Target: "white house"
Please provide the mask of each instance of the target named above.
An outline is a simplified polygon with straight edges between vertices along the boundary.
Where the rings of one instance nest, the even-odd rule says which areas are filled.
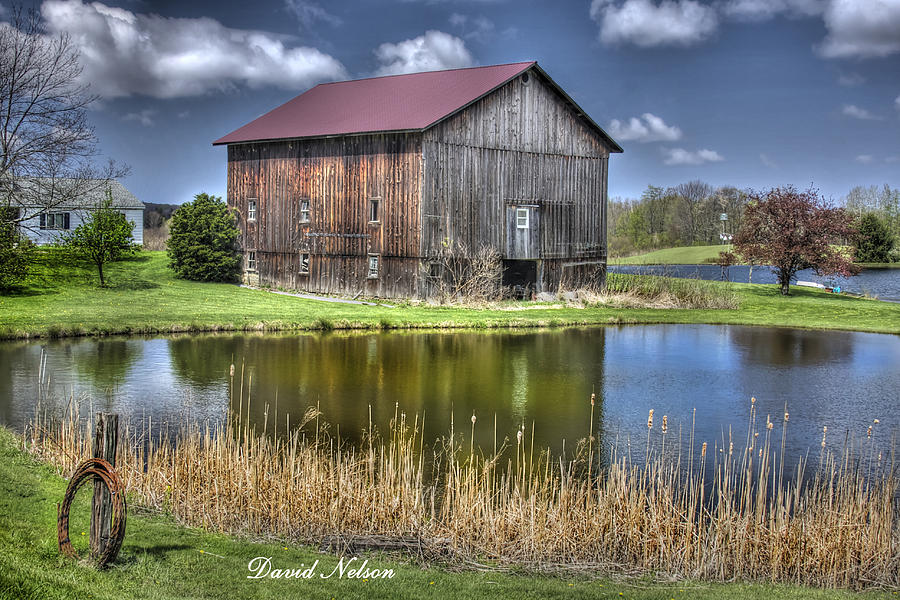
[[[90,212],[103,204],[109,191],[112,200],[111,208],[122,212],[128,221],[134,223],[133,236],[136,244],[143,244],[143,220],[144,204],[119,182],[114,180],[56,180],[32,180],[18,181],[18,193],[13,192],[10,207],[26,218],[19,223],[20,231],[37,244],[48,244],[58,242],[64,234],[75,229],[87,219]]]

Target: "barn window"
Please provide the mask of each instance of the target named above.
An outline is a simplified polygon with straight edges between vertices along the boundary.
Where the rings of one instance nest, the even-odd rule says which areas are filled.
[[[310,253],[300,253],[300,263],[299,274],[309,274]]]
[[[254,199],[250,199],[248,202],[248,208],[247,215],[248,221],[255,221],[257,217],[257,201]]]
[[[302,223],[310,223],[310,199],[300,199],[299,221]]]
[[[370,198],[369,207],[369,222],[380,222],[380,198]]]
[[[66,212],[56,212],[52,213],[40,213],[39,222],[40,229],[47,229],[66,230],[70,229],[70,213]]]
[[[247,255],[247,271],[255,271],[257,267],[256,255],[256,251],[249,251]]]
[[[529,229],[529,210],[526,208],[516,208],[516,223],[518,229]]]
[[[380,255],[368,255],[368,278],[373,279],[377,279],[379,276],[379,269]]]

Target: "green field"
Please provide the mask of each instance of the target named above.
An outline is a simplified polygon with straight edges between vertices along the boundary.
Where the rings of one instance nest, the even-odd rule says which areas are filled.
[[[0,426],[0,599],[33,600],[84,599],[167,599],[322,598],[472,599],[477,598],[627,598],[652,600],[702,598],[722,600],[743,598],[776,599],[813,598],[824,600],[882,598],[897,598],[896,592],[857,593],[765,584],[717,584],[682,581],[656,581],[649,579],[599,579],[593,570],[580,570],[578,575],[538,576],[487,569],[462,570],[423,564],[405,555],[372,554],[360,556],[373,569],[393,569],[392,579],[313,578],[309,579],[247,579],[249,561],[258,556],[270,557],[275,568],[299,568],[319,561],[315,574],[330,574],[338,564],[339,557],[307,546],[285,545],[274,540],[262,541],[246,540],[179,526],[169,517],[130,508],[125,541],[116,564],[101,573],[88,564],[60,557],[56,540],[56,503],[61,501],[67,484],[64,479],[20,451],[21,439]],[[90,487],[80,490],[71,513],[70,531],[77,549],[85,555],[86,537]]]
[[[695,246],[670,248],[628,257],[610,259],[610,264],[627,265],[685,264],[698,264],[714,262],[721,251],[733,251],[733,245],[712,245],[710,246]]]
[[[87,267],[73,267],[60,260],[57,252],[43,252],[29,287],[0,297],[0,338],[52,336],[130,334],[228,330],[250,330],[255,331],[348,328],[373,329],[410,328],[440,328],[549,327],[573,325],[675,323],[740,324],[900,333],[900,304],[868,300],[792,287],[792,296],[783,298],[775,285],[715,284],[732,286],[741,304],[738,310],[711,309],[617,308],[605,305],[571,306],[559,303],[509,303],[489,309],[400,304],[395,307],[340,304],[291,297],[225,284],[195,283],[174,278],[164,252],[143,252],[133,258],[109,266],[110,287],[98,288],[96,272]]]

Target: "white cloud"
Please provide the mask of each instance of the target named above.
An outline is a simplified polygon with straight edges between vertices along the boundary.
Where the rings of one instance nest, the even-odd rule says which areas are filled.
[[[862,154],[855,157],[855,161],[862,164],[871,164],[874,160],[874,156],[866,154]]]
[[[760,160],[766,167],[774,169],[779,167],[776,163],[765,153],[760,153]]]
[[[825,8],[825,2],[821,0],[728,0],[722,7],[724,14],[729,17],[745,21],[761,21],[770,19],[782,14],[791,17],[808,17],[822,14]]]
[[[844,105],[842,111],[844,115],[863,120],[880,120],[882,117],[873,114],[865,109],[852,105]]]
[[[838,84],[847,87],[851,87],[860,85],[866,82],[866,79],[861,75],[857,73],[852,73],[848,74],[841,74],[838,79]]]
[[[134,121],[138,122],[142,125],[148,127],[154,124],[154,119],[158,111],[154,109],[145,109],[135,113],[129,113],[123,116],[123,120],[128,121]]]
[[[429,30],[424,35],[397,43],[383,43],[375,51],[376,58],[382,65],[376,70],[376,75],[390,75],[474,66],[474,60],[462,39],[440,31]]]
[[[472,17],[458,13],[452,13],[449,19],[450,24],[458,29],[464,39],[470,39],[482,43],[486,43],[498,37],[494,22],[483,16]],[[510,27],[500,32],[498,36],[506,38],[515,37],[517,30],[515,27]]]
[[[266,32],[228,28],[212,18],[169,18],[151,14],[137,14],[95,2],[89,5],[79,1],[46,0],[40,9],[50,33],[68,32],[80,48],[84,80],[90,83],[93,91],[107,98],[138,95],[168,98],[200,95],[244,85],[252,87],[276,86],[288,89],[302,89],[320,81],[346,78],[346,71],[338,60],[314,48],[289,46],[287,37]]]
[[[633,117],[627,122],[622,122],[616,119],[611,120],[608,126],[608,131],[613,138],[624,141],[632,140],[641,142],[662,141],[675,141],[681,138],[682,132],[678,127],[667,125],[661,118],[649,113],[644,113],[641,118]]]
[[[628,43],[643,47],[677,45],[686,46],[701,42],[712,35],[718,28],[718,17],[715,9],[692,0],[663,0],[658,3],[652,0],[626,0],[621,4],[615,0],[592,0],[590,15],[600,26],[600,40],[605,44],[623,44]]]
[[[896,163],[900,162],[900,155],[891,155],[893,156],[889,156],[884,159],[885,163],[893,164]]]
[[[664,164],[669,165],[699,165],[708,162],[719,162],[725,159],[717,152],[712,150],[704,149],[693,152],[680,148],[664,149]]]
[[[823,42],[818,49],[823,56],[830,58],[861,57],[881,57],[900,52],[900,3],[896,0],[829,0],[824,16],[825,25],[828,32]]]
[[[312,29],[316,22],[322,21],[334,26],[342,25],[342,20],[338,17],[328,12],[313,0],[285,0],[285,6],[289,12],[296,16],[305,29]]]

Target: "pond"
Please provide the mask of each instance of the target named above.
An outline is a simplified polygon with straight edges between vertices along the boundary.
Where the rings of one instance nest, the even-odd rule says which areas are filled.
[[[900,302],[900,269],[882,268],[865,269],[855,276],[849,278],[832,276],[818,276],[811,270],[803,270],[797,273],[797,280],[815,282],[832,287],[837,284],[845,291],[855,294],[872,296],[884,301]],[[610,265],[609,272],[655,275],[683,278],[692,278],[708,280],[722,280],[722,269],[717,265],[709,264],[699,265]],[[750,267],[746,265],[735,265],[727,268],[726,278],[730,281],[745,283],[754,283],[771,284],[777,283],[777,278],[773,269],[767,266],[754,266],[751,279]]]
[[[655,409],[654,441],[659,435],[663,415],[668,415],[668,447],[687,449],[692,424],[696,443],[726,448],[731,426],[737,447],[743,448],[751,396],[756,396],[760,431],[771,414],[780,441],[785,404],[790,414],[786,452],[789,464],[805,453],[818,457],[823,425],[829,428],[829,445],[838,450],[848,432],[859,439],[877,418],[875,436],[886,445],[900,423],[900,336],[712,325],[662,325],[531,331],[273,335],[232,335],[11,342],[0,343],[0,422],[20,429],[33,414],[37,398],[43,393],[49,406],[61,411],[71,397],[81,402],[83,411],[110,410],[135,418],[152,416],[154,424],[222,420],[230,403],[235,412],[240,405],[260,430],[284,429],[288,415],[295,425],[308,406],[319,406],[333,433],[351,441],[359,439],[370,419],[383,432],[396,411],[425,418],[425,441],[448,435],[451,425],[468,440],[474,413],[476,443],[490,453],[495,439],[515,441],[518,428],[534,429],[535,445],[559,452],[589,435],[591,391],[597,394],[594,429],[603,444],[644,457],[648,410]],[[228,372],[232,361],[236,367],[233,382]]]

